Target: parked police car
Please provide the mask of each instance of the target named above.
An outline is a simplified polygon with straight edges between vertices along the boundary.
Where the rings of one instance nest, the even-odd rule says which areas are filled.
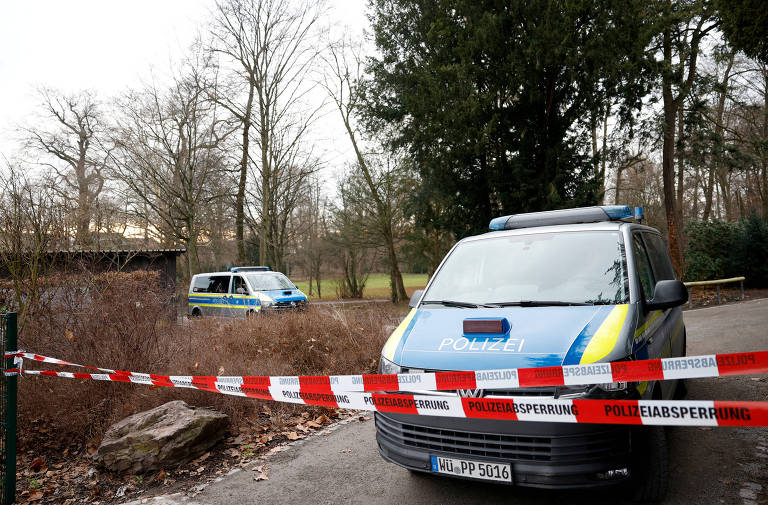
[[[265,310],[275,311],[305,308],[308,302],[307,297],[283,273],[270,271],[269,267],[259,266],[251,267],[235,267],[226,272],[206,273],[197,274],[191,279],[188,296],[188,312],[190,316],[246,317]]]
[[[658,230],[632,222],[632,210],[624,206],[604,206],[506,216],[490,221],[491,232],[459,241],[450,251],[423,292],[418,290],[411,299],[412,310],[383,347],[380,365],[381,373],[406,373],[552,366],[684,356],[687,341],[680,307],[687,299],[686,289],[675,277],[665,244]],[[542,488],[590,487],[629,481],[641,500],[661,500],[667,489],[666,441],[663,427],[631,428],[619,425],[573,424],[452,418],[375,413],[377,440],[382,457],[410,470]],[[533,396],[562,398],[671,399],[679,385],[674,381],[661,381],[496,390],[464,390],[424,394],[495,398]],[[500,320],[495,334],[466,332],[464,323],[479,318]]]

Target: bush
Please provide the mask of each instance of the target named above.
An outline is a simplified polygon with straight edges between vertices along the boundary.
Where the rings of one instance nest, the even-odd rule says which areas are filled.
[[[745,284],[751,287],[768,287],[768,265],[765,260],[768,256],[768,223],[755,214],[746,219],[738,222],[713,221],[709,222],[691,222],[687,227],[688,243],[685,252],[686,267],[685,281],[708,280],[741,276],[747,277]]]
[[[370,304],[361,309],[343,311],[315,308],[299,313],[286,313],[241,320],[206,319],[185,321],[177,318],[175,307],[170,301],[172,294],[159,275],[151,272],[87,274],[64,277],[57,282],[55,296],[46,296],[47,306],[36,307],[19,339],[20,349],[87,365],[115,369],[171,375],[272,375],[374,373],[381,347],[400,315],[396,307]],[[54,433],[56,443],[81,442],[98,442],[108,426],[125,417],[175,399],[181,399],[193,405],[213,407],[229,415],[235,428],[242,422],[255,423],[266,402],[193,390],[116,383],[26,376],[20,383],[20,420],[22,442],[38,437],[37,426]],[[269,402],[273,424],[303,408]],[[46,364],[28,363],[31,368],[45,368]],[[82,371],[67,366],[55,370]]]

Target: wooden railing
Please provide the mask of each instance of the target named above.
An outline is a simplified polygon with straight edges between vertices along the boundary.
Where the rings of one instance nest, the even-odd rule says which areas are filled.
[[[704,281],[685,282],[684,284],[688,289],[688,304],[689,308],[692,307],[692,288],[698,286],[716,285],[717,295],[717,303],[721,305],[721,285],[730,283],[739,282],[740,284],[740,299],[744,300],[744,283],[745,277],[741,276],[741,277]]]

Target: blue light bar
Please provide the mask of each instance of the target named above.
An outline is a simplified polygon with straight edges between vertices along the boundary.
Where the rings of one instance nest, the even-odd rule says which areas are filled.
[[[618,220],[625,219],[633,217],[633,210],[628,206],[624,206],[614,205],[612,206],[603,206],[599,207],[609,216],[610,220]]]
[[[597,206],[528,213],[505,216],[494,218],[489,225],[489,229],[495,231],[544,226],[600,222],[629,219],[633,217],[633,210],[628,206],[612,205],[614,206]]]
[[[513,216],[507,215],[509,216],[503,216],[492,219],[489,225],[489,230],[495,231],[504,230],[507,220]]]
[[[236,272],[249,272],[266,271],[270,271],[270,268],[266,266],[244,266],[242,267],[235,267],[231,268],[231,272],[235,273]]]

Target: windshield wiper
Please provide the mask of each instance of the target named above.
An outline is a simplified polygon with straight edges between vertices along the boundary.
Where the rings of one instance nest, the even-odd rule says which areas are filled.
[[[445,300],[428,300],[420,302],[423,304],[438,304],[450,307],[473,308],[478,308],[479,306],[478,304],[466,302]]]
[[[488,304],[485,306],[494,307],[508,307],[512,306],[529,307],[560,306],[585,306],[594,305],[593,303],[581,302],[552,301],[534,300],[520,300],[520,301],[493,303]]]

